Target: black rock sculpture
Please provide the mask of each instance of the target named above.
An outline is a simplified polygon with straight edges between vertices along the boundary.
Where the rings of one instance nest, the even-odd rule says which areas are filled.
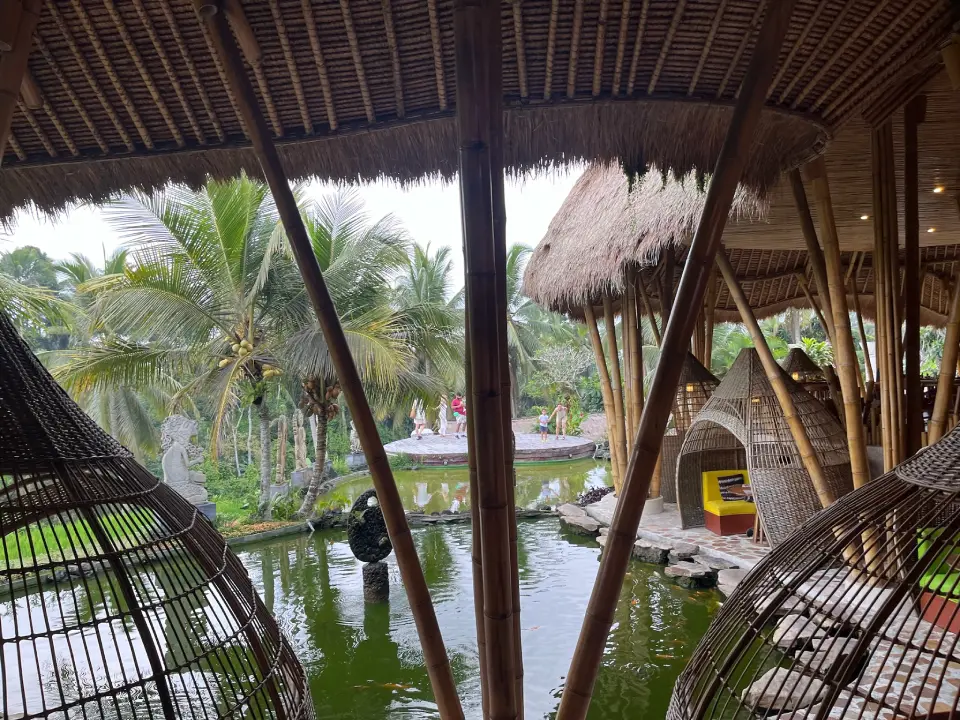
[[[361,494],[356,500],[351,508],[347,531],[348,540],[351,550],[358,559],[364,562],[377,562],[386,558],[392,550],[392,545],[388,536],[382,512],[376,500],[376,491],[372,489]]]

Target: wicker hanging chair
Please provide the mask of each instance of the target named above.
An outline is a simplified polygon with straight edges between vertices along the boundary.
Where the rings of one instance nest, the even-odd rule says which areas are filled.
[[[781,363],[785,372],[811,394],[823,403],[828,409],[835,410],[827,376],[822,368],[817,365],[800,347],[793,347]]]
[[[694,419],[706,403],[720,382],[692,353],[688,352],[685,358],[675,398],[672,416],[672,425],[664,435],[661,454],[661,476],[669,481],[661,483],[661,493],[665,502],[676,503],[676,485],[674,481],[679,454],[685,437]]]
[[[745,348],[740,354],[688,430],[678,460],[676,478],[677,500],[684,528],[705,526],[705,516],[702,480],[704,472],[743,469],[747,471],[755,502],[770,544],[775,547],[817,512],[821,506],[783,415],[782,409],[765,374],[755,348]],[[800,416],[833,490],[838,497],[849,491],[852,486],[846,435],[836,418],[788,375],[786,380]]]
[[[225,717],[297,719],[314,717],[304,670],[255,591],[243,565],[198,510],[147,471],[75,405],[30,352],[4,314],[0,313],[0,548],[0,718],[204,718]]]
[[[955,429],[940,441],[821,512],[759,563],[739,585],[722,608],[677,683],[668,716],[673,720],[776,717],[785,720],[804,718],[954,718],[960,713],[960,429]]]

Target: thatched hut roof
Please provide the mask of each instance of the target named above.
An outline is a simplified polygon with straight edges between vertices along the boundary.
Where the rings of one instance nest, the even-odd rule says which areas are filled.
[[[171,180],[189,183],[259,170],[193,1],[48,0],[44,5],[28,67],[34,92],[17,108],[0,176],[0,219],[27,202],[52,211],[75,199],[101,200],[122,189],[156,187]],[[593,3],[526,0],[502,4],[506,164],[514,172],[532,171],[575,160],[622,160],[632,168],[651,163],[680,172],[713,167],[766,3],[759,0],[729,3],[724,0]],[[241,34],[254,85],[278,140],[289,176],[344,180],[390,177],[409,182],[428,176],[452,177],[457,167],[452,0],[342,0],[337,4],[306,0],[224,0],[246,15]],[[767,188],[782,170],[819,153],[836,128],[864,109],[870,109],[938,61],[930,50],[950,31],[951,15],[947,0],[892,0],[855,6],[844,0],[798,0],[743,181],[758,191]]]
[[[625,175],[616,167],[590,166],[572,190],[528,262],[523,291],[539,305],[580,318],[586,301],[597,303],[605,292],[621,295],[626,265],[639,265],[654,306],[658,307],[656,283],[650,281],[664,247],[673,245],[681,261],[700,217],[704,196],[691,179],[662,181],[658,173],[650,174],[630,192]],[[925,272],[921,290],[921,322],[942,326],[949,310],[947,284],[960,267],[960,219],[955,200],[960,188],[960,137],[955,120],[960,116],[960,97],[950,91],[944,72],[923,84],[928,101],[927,121],[920,126],[920,229],[935,228],[935,233],[921,232],[921,264]],[[723,237],[727,252],[754,310],[763,318],[792,307],[809,306],[801,282],[816,297],[816,287],[810,275],[804,243],[788,183],[782,178],[764,198],[740,188]],[[872,207],[869,127],[854,120],[838,135],[825,156],[833,192],[835,212],[845,263],[857,262],[853,272],[865,313],[873,315]],[[739,321],[737,309],[721,283],[717,301],[716,321]],[[897,150],[898,173],[902,178],[902,152]],[[900,232],[904,226],[901,205]]]

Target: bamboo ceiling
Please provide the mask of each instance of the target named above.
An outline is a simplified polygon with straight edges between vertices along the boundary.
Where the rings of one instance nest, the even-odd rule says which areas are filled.
[[[197,184],[207,177],[259,171],[192,0],[46,0],[29,62],[29,79],[13,121],[11,140],[0,173],[0,219],[30,201],[43,210],[55,210],[72,200],[99,200],[129,187],[154,188],[170,180]],[[622,160],[632,168],[651,163],[680,172],[713,167],[766,2],[762,0],[589,0],[516,0],[502,5],[507,166],[514,172],[532,171],[575,160]],[[389,177],[411,182],[426,176],[453,177],[457,164],[454,103],[452,0],[223,0],[248,61],[252,80],[278,140],[289,176],[349,180]],[[818,153],[836,128],[936,62],[935,46],[949,32],[950,14],[948,0],[799,0],[744,179],[754,189],[765,190],[782,170]]]

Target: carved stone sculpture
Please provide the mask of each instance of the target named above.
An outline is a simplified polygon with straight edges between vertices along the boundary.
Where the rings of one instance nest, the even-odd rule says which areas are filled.
[[[293,416],[294,453],[295,457],[295,470],[302,470],[309,467],[309,463],[307,455],[306,430],[304,426],[304,418],[302,410],[297,410]]]
[[[363,452],[362,446],[356,429],[355,423],[351,420],[350,423],[350,432],[349,436],[350,442],[351,453],[355,454],[359,454]]]
[[[161,463],[164,481],[191,503],[197,505],[208,502],[208,495],[205,485],[206,479],[204,473],[189,469],[203,461],[203,450],[190,441],[199,431],[196,421],[181,415],[173,415],[166,418],[161,425],[161,446],[163,453]]]
[[[277,447],[275,476],[274,485],[282,485],[285,483],[286,465],[286,456],[288,429],[286,415],[279,415],[277,426]]]

